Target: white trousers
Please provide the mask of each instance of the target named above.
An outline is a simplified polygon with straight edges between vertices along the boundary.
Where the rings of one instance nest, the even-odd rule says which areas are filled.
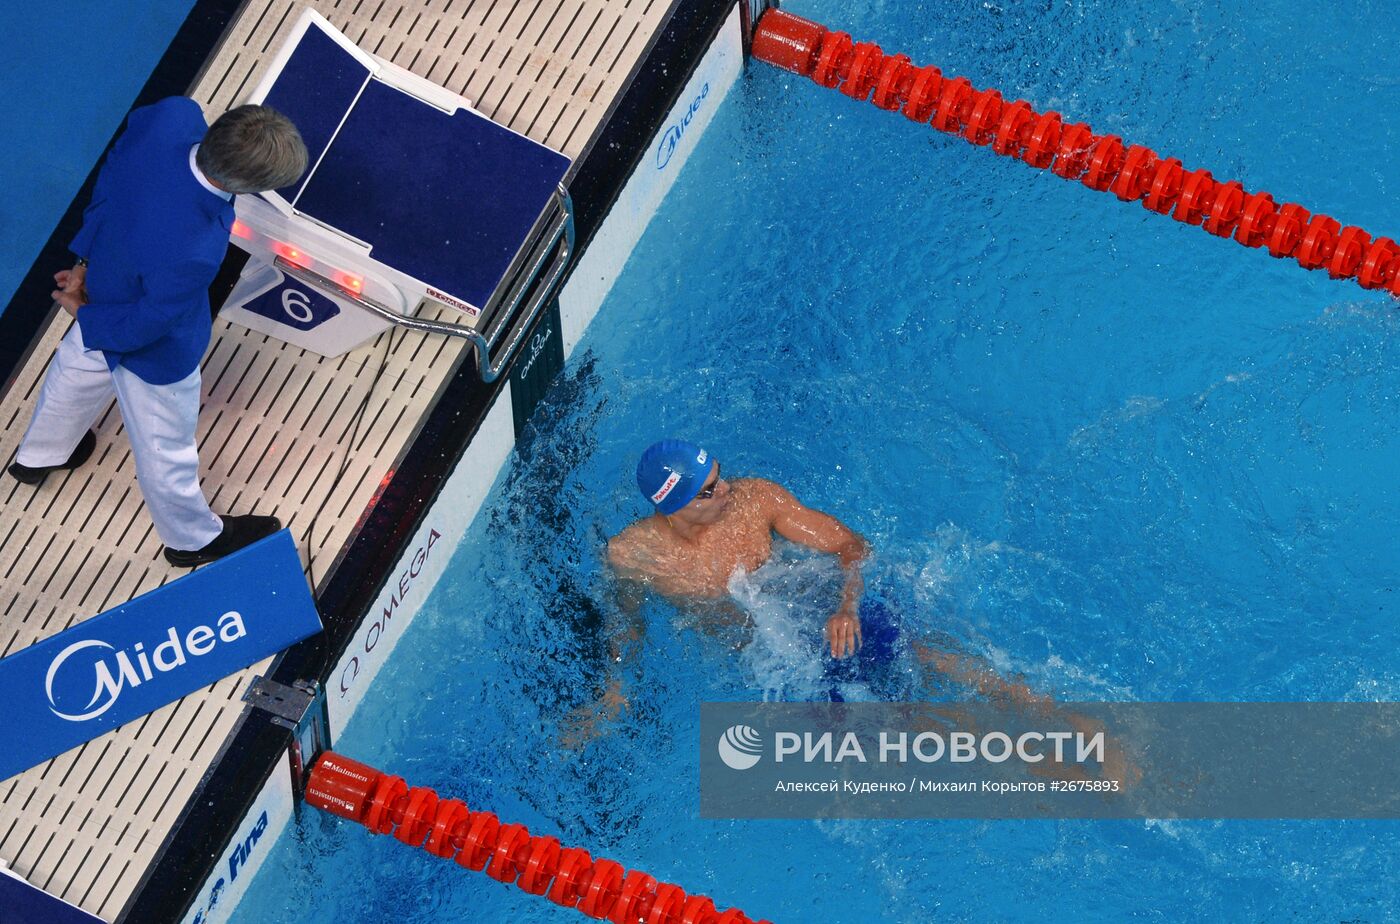
[[[165,546],[179,550],[198,550],[222,533],[223,522],[211,511],[199,483],[196,427],[201,395],[201,376],[198,368],[177,383],[153,386],[121,366],[109,371],[103,352],[85,350],[79,325],[75,322],[62,340],[44,380],[33,417],[15,458],[21,464],[32,468],[64,464],[115,394],[132,449],[139,485],[158,534]]]

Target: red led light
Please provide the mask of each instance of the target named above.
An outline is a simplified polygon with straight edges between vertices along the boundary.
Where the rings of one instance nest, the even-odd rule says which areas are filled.
[[[311,261],[309,257],[296,248],[290,245],[278,242],[274,245],[274,249],[278,255],[290,262],[303,267],[310,267]]]
[[[233,235],[243,239],[251,239],[253,235],[251,229],[240,220],[235,219],[231,229]]]
[[[362,278],[349,273],[337,272],[335,278],[337,283],[347,290],[357,294],[362,293],[363,283]]]

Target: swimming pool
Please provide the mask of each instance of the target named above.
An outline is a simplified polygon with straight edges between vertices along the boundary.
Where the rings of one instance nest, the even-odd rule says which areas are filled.
[[[574,710],[593,699],[611,601],[598,553],[605,538],[645,511],[630,478],[639,451],[655,437],[681,434],[709,446],[729,474],[770,476],[862,532],[878,550],[869,580],[900,599],[909,632],[943,632],[1062,700],[1394,700],[1400,688],[1394,618],[1399,422],[1400,320],[1391,300],[1216,240],[757,64],[723,106],[532,426],[447,574],[337,744],[338,750],[773,921],[1386,918],[1400,903],[1388,862],[1397,834],[1387,822],[751,822],[699,820],[695,748],[699,701],[818,696],[817,620],[829,571],[796,552],[733,585],[753,626],[716,625],[649,603],[645,655],[621,669],[631,707],[579,750],[559,747]],[[1326,12],[1266,4],[1090,3],[1029,10],[992,4],[878,4],[862,10],[813,1],[792,9],[802,14],[1211,169],[1378,231],[1397,228],[1395,126],[1376,116],[1400,100],[1396,50],[1375,23],[1380,6]],[[234,920],[570,920],[571,913],[334,820],[309,814],[279,842]],[[926,685],[910,668],[896,686],[912,695],[966,695]]]

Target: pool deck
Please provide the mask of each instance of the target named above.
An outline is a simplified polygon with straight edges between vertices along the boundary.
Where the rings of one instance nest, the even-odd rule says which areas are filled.
[[[338,359],[327,359],[216,318],[213,341],[203,364],[204,399],[199,430],[204,489],[218,513],[275,513],[293,530],[304,566],[324,589],[466,354],[461,340],[392,331]],[[245,99],[300,9],[311,5],[363,48],[472,100],[478,111],[578,161],[598,135],[675,4],[675,0],[495,0],[414,2],[250,0],[242,9],[189,92],[211,116]],[[245,711],[241,695],[265,661],[0,784],[0,859],[31,882],[110,922],[126,909]],[[8,655],[187,573],[167,565],[140,494],[119,416],[110,408],[97,424],[98,448],[91,461],[74,472],[56,473],[36,490],[6,477],[0,483],[0,656]],[[71,319],[56,309],[0,402],[0,456],[9,464],[30,417],[44,371]],[[354,442],[356,410],[369,398]],[[451,320],[434,308],[419,316]]]

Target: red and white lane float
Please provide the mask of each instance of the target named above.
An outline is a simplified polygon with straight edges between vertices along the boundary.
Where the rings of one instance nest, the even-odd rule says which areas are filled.
[[[1163,157],[1145,146],[1125,143],[1119,136],[1097,134],[1085,123],[1066,124],[1058,111],[1036,112],[1026,100],[1006,101],[997,89],[977,90],[966,77],[948,77],[935,66],[915,66],[905,54],[886,55],[877,44],[853,41],[850,35],[772,8],[759,20],[752,45],[752,56],[885,110],[900,111],[907,117],[1051,173],[1128,202],[1140,201],[1145,208],[1252,248],[1264,248],[1274,257],[1295,259],[1304,269],[1325,270],[1334,278],[1353,278],[1366,289],[1385,289],[1400,298],[1400,245],[1388,237],[1373,238],[1368,232],[1294,203],[1277,203],[1268,192],[1248,192],[1240,182],[1217,180],[1207,169],[1187,169],[1178,158]]]
[[[577,910],[591,918],[622,924],[759,924],[734,907],[720,913],[709,897],[689,894],[679,886],[661,882],[640,870],[626,870],[614,860],[592,857],[583,848],[563,847],[555,837],[531,835],[523,824],[502,824],[492,812],[472,811],[459,799],[442,799],[429,787],[408,787],[404,780],[329,751],[315,761],[304,796],[307,804],[363,825],[375,834],[391,834],[397,840],[506,883],[515,883],[522,891]]]

